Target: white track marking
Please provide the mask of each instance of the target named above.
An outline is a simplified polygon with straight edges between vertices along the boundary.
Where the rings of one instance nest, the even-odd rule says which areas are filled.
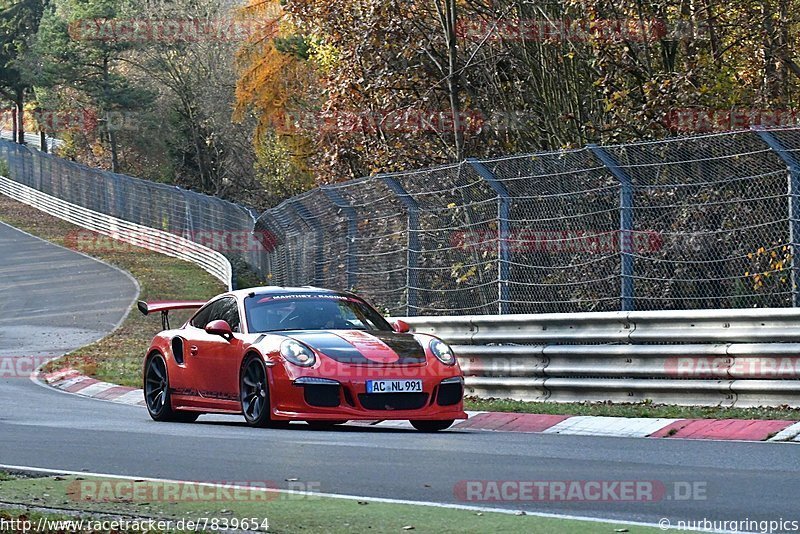
[[[23,472],[40,473],[50,475],[65,475],[102,478],[117,480],[131,480],[169,484],[192,484],[203,487],[282,494],[299,495],[346,500],[369,501],[367,502],[420,506],[488,513],[497,513],[518,515],[522,510],[432,502],[338,494],[312,492],[256,487],[256,488],[196,481],[185,481],[169,479],[79,471],[0,464],[0,469]],[[525,510],[524,515],[546,518],[582,521],[608,524],[650,527],[659,527],[657,523],[652,523],[589,517],[576,515],[529,511]]]

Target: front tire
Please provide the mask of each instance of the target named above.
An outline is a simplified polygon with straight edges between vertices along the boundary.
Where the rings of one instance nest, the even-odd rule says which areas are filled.
[[[418,431],[427,433],[440,431],[449,428],[454,422],[454,420],[411,420],[410,423]]]
[[[265,365],[260,356],[252,355],[243,363],[240,379],[240,397],[242,412],[248,425],[254,427],[287,427],[288,423],[271,420],[271,407],[269,390]]]
[[[194,422],[199,415],[198,413],[173,410],[171,404],[169,389],[169,382],[165,360],[160,354],[156,354],[149,359],[145,370],[144,385],[144,395],[149,415],[153,420],[161,422]]]

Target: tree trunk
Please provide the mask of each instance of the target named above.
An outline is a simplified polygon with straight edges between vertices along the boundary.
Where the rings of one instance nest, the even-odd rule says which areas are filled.
[[[11,140],[16,143],[18,138],[17,135],[18,122],[17,119],[17,110],[16,103],[12,109],[12,135]]]
[[[111,153],[111,172],[116,173],[118,172],[118,151],[116,135],[111,122],[110,112],[106,111],[106,127],[107,137]]]
[[[47,153],[48,151],[47,139],[46,134],[44,130],[40,130],[39,135],[40,133],[40,149],[43,153]]]
[[[464,159],[464,134],[460,111],[460,76],[458,72],[458,57],[456,28],[457,20],[457,7],[456,0],[445,0],[444,18],[441,22],[445,33],[445,40],[447,48],[448,64],[447,82],[452,119],[455,144],[455,150],[454,159],[459,162]]]
[[[17,126],[16,130],[17,134],[17,142],[20,144],[25,144],[25,135],[24,112],[24,90],[17,90],[16,95],[15,104],[17,120]]]
[[[105,124],[106,134],[111,153],[111,172],[118,173],[118,152],[116,135],[112,124],[110,106],[111,102],[110,93],[110,63],[109,56],[106,54],[103,58],[102,72],[103,80],[103,90],[105,113]]]

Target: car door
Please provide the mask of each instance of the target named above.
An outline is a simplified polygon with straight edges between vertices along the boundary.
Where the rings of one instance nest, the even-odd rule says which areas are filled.
[[[238,410],[239,363],[241,359],[242,342],[241,336],[237,337],[240,325],[237,301],[234,297],[223,297],[210,304],[207,316],[198,314],[190,323],[192,332],[186,366],[192,370],[192,375],[197,385],[196,389],[200,398],[197,402],[208,408]],[[231,327],[234,337],[229,340],[217,335],[208,334],[203,327],[214,320],[225,320]]]
[[[176,364],[174,371],[169,378],[172,397],[179,405],[184,406],[197,407],[201,398],[199,393],[202,388],[201,383],[202,378],[201,367],[195,359],[198,349],[198,344],[204,341],[201,337],[206,334],[202,329],[195,326],[200,324],[207,325],[214,303],[209,303],[198,310],[186,326],[176,337],[180,337],[182,341],[178,344],[173,337],[173,350],[180,349],[180,354],[173,354]]]

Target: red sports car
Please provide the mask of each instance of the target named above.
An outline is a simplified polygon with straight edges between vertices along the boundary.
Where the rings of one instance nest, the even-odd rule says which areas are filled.
[[[193,421],[202,413],[242,414],[250,426],[281,426],[300,420],[320,429],[353,420],[409,420],[418,431],[446,430],[456,419],[466,419],[463,409],[464,378],[451,347],[433,336],[409,333],[409,326],[400,320],[391,325],[375,309],[353,294],[309,287],[295,288],[264,287],[228,292],[205,302],[139,302],[138,307],[144,315],[161,311],[164,331],[156,335],[145,357],[143,369],[144,393],[149,415],[157,421]],[[169,329],[169,310],[200,308],[189,321],[178,329]]]

